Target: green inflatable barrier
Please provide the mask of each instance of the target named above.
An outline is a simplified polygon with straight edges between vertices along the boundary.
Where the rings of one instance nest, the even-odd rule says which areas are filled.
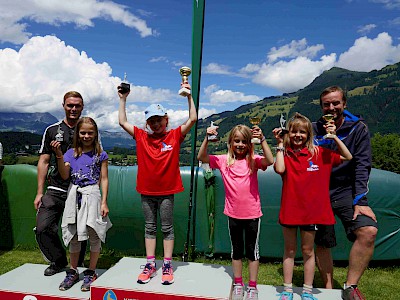
[[[33,206],[37,183],[36,179],[37,171],[36,167],[27,165],[11,165],[0,168],[1,181],[0,190],[0,210],[1,216],[0,249],[11,249],[18,245],[36,245],[32,229],[35,225],[36,212]],[[140,196],[135,189],[137,167],[109,166],[109,193],[108,202],[110,210],[110,216],[113,226],[108,233],[105,247],[128,252],[134,255],[145,255],[144,238],[144,224]],[[211,174],[197,168],[197,185],[196,202],[194,206],[192,228],[195,228],[195,251],[208,254],[229,254],[231,250],[227,227],[227,217],[223,214],[224,202],[224,189],[219,171],[215,171]],[[400,258],[400,175],[385,171],[373,169],[370,178],[369,202],[378,218],[379,230],[375,246],[374,260],[394,260]],[[260,238],[260,253],[262,257],[270,257],[281,258],[283,253],[283,240],[281,227],[278,223],[278,216],[282,183],[280,177],[270,166],[266,172],[259,172],[259,186],[263,213]],[[190,167],[181,167],[181,173],[185,191],[176,195],[174,212],[175,246],[175,256],[183,253],[186,240],[188,221],[190,178]],[[347,260],[351,244],[347,241],[340,220],[336,225],[338,244],[332,251],[335,260]],[[157,254],[162,254],[162,234],[158,233]],[[299,249],[298,257],[302,256]]]

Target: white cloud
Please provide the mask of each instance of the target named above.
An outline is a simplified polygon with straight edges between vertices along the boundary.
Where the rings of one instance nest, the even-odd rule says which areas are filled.
[[[214,63],[209,63],[209,64],[205,66],[202,68],[202,72],[205,74],[211,74],[228,75],[233,75],[234,73],[230,71],[230,67],[225,65]]]
[[[217,106],[221,106],[227,103],[238,103],[243,102],[248,103],[257,101],[263,98],[256,95],[246,95],[241,92],[237,92],[229,90],[221,90],[220,87],[214,84],[209,86],[204,89],[205,96],[209,99],[210,104]]]
[[[299,40],[292,40],[290,43],[278,48],[274,47],[270,50],[267,56],[268,58],[268,62],[271,63],[283,58],[295,58],[301,56],[309,58],[314,58],[318,52],[324,49],[324,46],[321,44],[314,45],[312,46],[308,46],[307,41],[304,37],[303,39]]]
[[[341,54],[338,61],[337,66],[355,71],[370,71],[374,69],[380,69],[385,66],[400,61],[400,44],[396,45],[393,45],[393,41],[391,37],[388,33],[384,32],[378,35],[375,39],[370,39],[366,37],[362,37],[356,40],[353,46],[347,51]]]
[[[368,33],[372,30],[377,27],[375,24],[368,24],[363,26],[362,27],[361,25],[357,31],[358,33],[363,34],[363,35]]]
[[[87,0],[83,1],[79,0],[58,1],[44,0],[29,1],[29,6],[25,0],[16,0],[12,1],[6,0],[0,0],[0,42],[8,42],[16,44],[21,44],[26,42],[32,34],[24,20],[30,20],[37,23],[46,24],[57,26],[67,24],[73,24],[77,27],[93,27],[95,19],[102,19],[109,20],[120,23],[130,28],[137,30],[142,38],[153,35],[157,35],[157,33],[149,27],[144,20],[128,11],[125,6],[109,1]]]
[[[70,90],[78,90],[82,95],[85,103],[84,114],[94,118],[102,130],[119,128],[117,115],[118,97],[116,90],[117,85],[121,82],[120,78],[111,76],[112,71],[108,63],[97,63],[84,52],[79,51],[53,36],[33,37],[17,51],[7,48],[0,50],[0,105],[2,111],[19,112],[48,112],[61,119],[64,115],[62,104],[63,95]],[[169,104],[181,98],[176,93],[166,89],[155,89],[145,86],[137,86],[131,83],[131,92],[128,98],[127,109],[128,118],[132,118],[132,123],[139,126],[144,126],[144,110],[150,103],[157,102]],[[175,114],[171,112],[171,116]]]
[[[400,8],[400,0],[369,0],[374,3],[378,3],[383,4],[385,8],[390,9],[396,9]]]
[[[258,84],[274,88],[282,92],[292,92],[305,87],[309,84],[325,70],[329,69],[334,66],[336,59],[336,54],[329,54],[331,55],[322,56],[317,62],[305,57],[298,57],[288,62],[280,61],[273,64],[269,64],[265,63],[260,67],[260,71],[254,76],[253,81]]]

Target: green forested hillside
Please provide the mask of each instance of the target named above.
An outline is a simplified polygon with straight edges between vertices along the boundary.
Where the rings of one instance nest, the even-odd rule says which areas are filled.
[[[308,86],[296,92],[279,96],[265,98],[255,103],[244,105],[232,111],[216,114],[199,121],[198,142],[202,141],[206,127],[213,121],[220,126],[219,131],[222,141],[226,141],[226,135],[233,126],[241,123],[249,125],[249,116],[257,115],[262,118],[261,126],[267,137],[272,138],[271,130],[278,125],[281,112],[285,115],[286,119],[296,111],[308,116],[312,121],[317,120],[321,115],[321,110],[319,104],[319,95],[324,88],[333,85],[338,85],[347,91],[348,101],[348,109],[354,114],[360,115],[367,121],[372,135],[376,133],[386,134],[391,133],[400,133],[400,129],[397,125],[396,117],[400,114],[400,63],[385,67],[381,70],[376,70],[369,72],[356,72],[334,67],[320,75]]]

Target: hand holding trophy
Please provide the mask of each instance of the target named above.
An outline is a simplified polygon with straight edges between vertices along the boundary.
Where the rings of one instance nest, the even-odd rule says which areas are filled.
[[[285,127],[286,120],[285,119],[283,114],[281,112],[280,121],[280,126],[281,130],[280,135],[282,137],[289,132]]]
[[[249,119],[250,123],[254,126],[259,124],[261,122],[261,118],[256,116],[252,117],[249,117]],[[256,144],[260,144],[261,142],[259,138],[254,137],[254,138],[251,139],[251,143]]]
[[[181,67],[179,71],[181,76],[182,76],[182,84],[184,84],[188,83],[188,77],[191,73],[191,69],[189,67],[183,66],[185,67]],[[191,94],[191,90],[190,89],[186,87],[182,87],[179,91],[179,95],[186,97]]]
[[[330,124],[331,126],[334,125],[334,115],[330,114],[324,114],[322,118],[326,123],[325,125],[327,129],[327,134],[322,138],[327,139],[332,139],[336,136],[334,131],[331,129],[329,129]]]
[[[127,75],[125,71],[124,76],[124,78],[119,87],[118,88],[118,92],[121,94],[125,94],[129,92],[130,90],[130,85],[131,84],[127,83],[126,79]]]
[[[211,134],[210,133],[207,137],[207,140],[210,142],[215,142],[219,141],[219,139],[218,134],[216,130],[219,127],[215,125],[213,121],[211,121],[211,124],[208,130],[212,131]]]

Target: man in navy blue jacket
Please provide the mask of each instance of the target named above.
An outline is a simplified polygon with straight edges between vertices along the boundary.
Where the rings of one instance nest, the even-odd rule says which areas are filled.
[[[342,299],[365,299],[357,287],[359,281],[373,255],[374,249],[374,244],[378,229],[376,217],[373,211],[368,205],[367,195],[368,191],[368,182],[371,169],[371,154],[370,137],[368,128],[363,119],[355,116],[346,110],[347,100],[344,92],[339,86],[333,86],[325,89],[320,96],[320,104],[324,115],[330,114],[334,116],[333,121],[336,126],[336,135],[342,140],[353,155],[353,159],[345,162],[332,170],[330,185],[330,193],[332,208],[334,212],[340,219],[345,229],[347,237],[353,244],[349,256],[349,264],[347,276],[342,293]],[[334,226],[319,226],[315,237],[316,249],[316,261],[326,288],[333,288],[333,264],[330,249],[336,245]],[[315,143],[321,146],[336,150],[336,145],[332,139],[324,139],[323,137],[326,133],[324,126],[326,122],[322,118],[313,124],[315,136]]]

